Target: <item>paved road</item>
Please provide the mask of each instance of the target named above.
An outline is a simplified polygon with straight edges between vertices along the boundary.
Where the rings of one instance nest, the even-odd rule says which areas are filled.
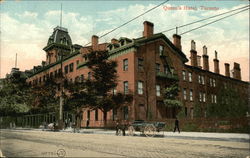
[[[166,138],[152,138],[142,137],[120,136],[97,134],[89,134],[75,133],[39,131],[17,130],[1,130],[0,134],[1,142],[1,149],[4,156],[11,157],[61,157],[65,156],[76,157],[151,157],[164,158],[171,157],[196,158],[207,157],[211,158],[224,157],[235,157],[244,158],[250,155],[249,150],[249,142],[241,142],[217,140],[203,140],[179,138],[177,139],[172,137]]]

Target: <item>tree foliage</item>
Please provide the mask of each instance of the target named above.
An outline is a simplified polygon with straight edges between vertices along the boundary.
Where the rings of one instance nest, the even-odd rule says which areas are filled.
[[[178,94],[179,90],[178,85],[177,83],[174,83],[172,84],[165,89],[164,94],[164,104],[169,107],[182,107],[182,103],[178,100],[177,99]]]
[[[31,95],[30,90],[31,92],[30,86],[25,82],[25,78],[22,77],[20,73],[14,73],[13,75],[8,78],[4,80],[3,86],[0,90],[0,115],[3,116],[12,116],[21,114],[26,113],[30,110],[30,106],[29,106]]]
[[[38,85],[34,85],[32,88],[32,101],[31,103],[32,107],[31,112],[34,113],[39,113],[54,112],[58,111],[58,97],[56,96],[57,92],[58,84],[53,80],[49,78],[43,83]]]
[[[77,82],[73,84],[69,90],[70,96],[67,103],[71,104],[74,107],[87,107],[91,109],[100,109],[104,114],[104,119],[106,122],[106,116],[107,112],[113,109],[118,109],[122,105],[132,100],[132,95],[125,95],[119,92],[115,94],[113,92],[117,85],[117,70],[116,72],[117,62],[108,59],[109,55],[107,51],[93,51],[83,56],[88,59],[86,65],[89,69],[91,73],[91,77],[87,79],[82,82]]]

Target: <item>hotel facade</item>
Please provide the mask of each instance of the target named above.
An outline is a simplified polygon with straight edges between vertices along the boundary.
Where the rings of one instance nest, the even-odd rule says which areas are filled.
[[[164,105],[162,96],[164,88],[177,81],[180,90],[177,99],[182,102],[185,115],[188,118],[194,118],[194,109],[197,105],[201,107],[201,116],[206,117],[206,106],[211,103],[217,104],[221,89],[225,89],[231,87],[237,90],[243,100],[247,103],[249,83],[241,80],[241,73],[240,64],[234,63],[232,70],[230,70],[230,65],[225,62],[225,75],[220,74],[219,60],[215,50],[215,58],[213,59],[214,67],[214,72],[209,69],[209,57],[207,54],[207,46],[203,47],[202,56],[199,56],[196,50],[195,41],[191,41],[190,58],[190,65],[186,64],[189,60],[182,50],[181,40],[181,36],[174,34],[171,42],[164,34],[160,33],[154,34],[154,24],[145,20],[143,24],[143,30],[142,37],[134,39],[123,37],[117,39],[113,39],[108,43],[99,43],[98,36],[93,35],[91,41],[91,46],[84,47],[76,44],[72,44],[70,36],[66,28],[56,27],[48,40],[47,46],[43,49],[46,53],[46,60],[39,66],[34,66],[31,73],[26,81],[32,85],[42,84],[47,78],[56,78],[61,71],[67,80],[73,82],[86,79],[91,79],[91,73],[85,64],[86,59],[82,56],[86,53],[93,51],[108,51],[110,55],[110,59],[117,61],[118,86],[114,89],[114,93],[119,92],[126,93],[131,92],[133,96],[133,100],[129,106],[124,106],[117,110],[112,110],[108,113],[107,120],[113,123],[115,119],[128,120],[147,120],[146,112],[149,111],[151,120],[161,120],[169,118],[174,118],[178,112],[178,108],[169,107]],[[83,109],[81,125],[82,127],[86,126],[86,121],[88,118],[91,127],[96,127],[103,126],[103,113],[99,110],[95,110]]]

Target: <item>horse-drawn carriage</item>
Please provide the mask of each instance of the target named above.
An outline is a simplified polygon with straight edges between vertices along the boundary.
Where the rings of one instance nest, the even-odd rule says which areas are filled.
[[[132,136],[136,134],[134,133],[137,131],[141,132],[139,133],[148,136],[146,137],[151,137],[155,136],[156,132],[160,133],[159,132],[165,127],[165,122],[146,122],[143,120],[136,120],[130,124],[120,126],[122,127],[120,131],[119,130],[118,128],[118,135],[122,133],[121,132],[125,130],[126,128],[128,131],[128,135]]]

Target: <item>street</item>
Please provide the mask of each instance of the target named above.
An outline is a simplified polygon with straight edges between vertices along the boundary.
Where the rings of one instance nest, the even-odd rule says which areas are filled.
[[[165,137],[164,138],[158,137],[151,138],[135,136],[119,136],[104,134],[91,134],[75,133],[59,132],[45,131],[23,130],[11,130],[5,129],[0,132],[1,144],[0,150],[1,149],[4,156],[9,157],[83,157],[155,157],[160,158],[173,157],[194,158],[207,157],[211,158],[220,157],[235,157],[244,158],[250,155],[249,152],[249,142],[243,142],[220,140],[209,140],[201,139],[203,140],[181,138]]]

